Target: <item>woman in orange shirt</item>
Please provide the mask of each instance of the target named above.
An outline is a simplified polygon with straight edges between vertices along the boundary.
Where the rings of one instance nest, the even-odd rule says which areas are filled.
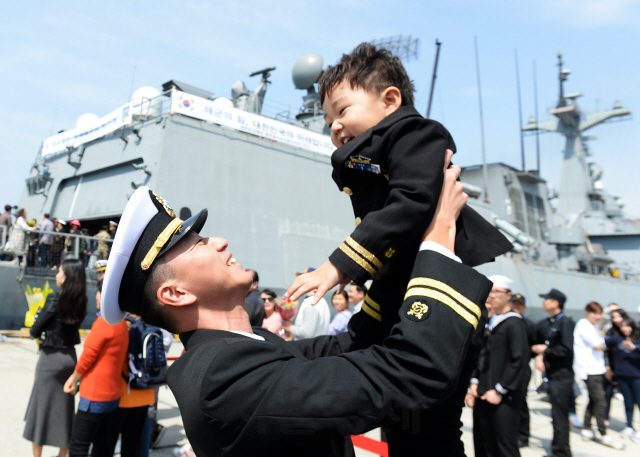
[[[155,403],[155,392],[153,388],[147,389],[138,389],[130,388],[127,382],[129,371],[128,359],[120,366],[123,376],[120,376],[119,386],[121,395],[118,408],[104,426],[105,434],[111,441],[105,446],[109,449],[114,449],[119,433],[121,437],[120,457],[149,457],[149,445],[151,430],[150,426],[145,427],[148,417],[148,406]],[[120,325],[124,323],[128,328],[131,324],[126,318]],[[135,315],[129,314],[129,316],[138,319]],[[143,443],[147,443],[143,450]]]
[[[125,321],[113,326],[109,324],[99,315],[85,341],[83,351],[73,373],[64,384],[64,392],[74,395],[77,382],[82,379],[79,392],[80,400],[77,413],[73,425],[69,451],[71,457],[88,455],[89,447],[93,441],[92,457],[113,457],[113,450],[104,445],[105,435],[97,432],[109,417],[114,414],[118,407],[121,395],[121,370],[127,354],[129,341],[128,330]],[[98,311],[100,308],[102,281],[99,281],[96,296]]]

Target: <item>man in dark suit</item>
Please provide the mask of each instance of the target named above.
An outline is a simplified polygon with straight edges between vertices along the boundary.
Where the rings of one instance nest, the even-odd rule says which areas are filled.
[[[573,393],[574,374],[573,367],[574,324],[572,320],[564,315],[563,310],[566,300],[566,295],[555,288],[546,294],[539,295],[544,299],[543,310],[551,316],[537,323],[537,343],[530,349],[541,357],[548,380],[548,392],[552,410],[553,431],[552,450],[553,457],[572,457],[569,440],[569,406]]]
[[[427,228],[396,328],[380,345],[373,345],[380,334],[380,314],[374,310],[354,315],[349,333],[289,343],[259,328],[251,328],[243,301],[252,279],[226,250],[227,242],[220,238],[202,238],[198,234],[207,216],[204,210],[186,221],[178,220],[166,201],[143,186],[133,194],[122,216],[119,237],[115,241],[105,282],[104,315],[107,322],[116,323],[128,312],[137,312],[148,322],[180,333],[187,351],[170,369],[166,378],[178,401],[188,439],[198,455],[354,455],[349,437],[383,425],[400,423],[408,427],[420,427],[415,414],[436,404],[454,389],[491,283],[483,276],[461,263],[454,254],[455,220],[466,199],[455,180],[460,170],[453,169],[445,174],[445,185],[434,222]]]
[[[530,351],[526,357],[526,362],[524,366],[523,375],[522,393],[523,399],[522,406],[520,412],[520,424],[518,442],[518,447],[527,447],[530,434],[530,415],[526,397],[532,372],[530,365],[530,360],[535,358],[536,354]],[[526,309],[526,300],[524,296],[518,292],[512,295],[510,303],[513,311],[522,316],[527,329],[527,336],[529,347],[533,346],[536,342],[536,324],[524,316]]]

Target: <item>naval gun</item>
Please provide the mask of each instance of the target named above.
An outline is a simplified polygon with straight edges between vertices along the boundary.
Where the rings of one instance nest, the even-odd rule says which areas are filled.
[[[233,105],[238,109],[249,112],[259,114],[261,113],[262,107],[267,89],[267,85],[272,82],[268,80],[268,79],[272,71],[276,70],[276,67],[271,67],[253,72],[248,76],[253,77],[259,75],[263,75],[258,86],[253,92],[250,92],[243,81],[239,80],[234,83],[231,90]]]

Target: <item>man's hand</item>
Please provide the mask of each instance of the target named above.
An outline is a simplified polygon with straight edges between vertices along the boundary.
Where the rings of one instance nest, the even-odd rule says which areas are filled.
[[[541,355],[537,355],[539,356],[536,356],[535,361],[536,367],[539,371],[544,373],[546,370],[546,368],[544,364],[543,358]]]
[[[447,149],[445,157],[443,186],[433,219],[423,235],[422,241],[433,241],[454,252],[456,229],[456,221],[461,211],[468,199],[468,195],[463,192],[462,183],[458,180],[461,170],[456,164],[449,167],[453,151]]]
[[[74,369],[74,371],[64,384],[63,389],[65,393],[74,395],[76,390],[76,386],[77,382],[81,379],[81,375],[76,371]]]
[[[613,383],[613,379],[615,375],[614,373],[608,365],[606,368],[606,371],[604,375],[607,380],[611,383]]]
[[[494,389],[487,391],[481,398],[481,399],[486,401],[491,404],[496,405],[500,404],[502,400],[502,395]]]
[[[472,409],[474,408],[475,404],[476,397],[472,395],[469,393],[468,392],[465,396],[465,402],[466,406]]]
[[[539,355],[543,354],[546,350],[547,349],[547,345],[545,344],[536,344],[538,345],[533,345],[531,348],[532,352],[533,352]]]
[[[473,409],[475,405],[476,398],[478,397],[477,390],[478,385],[473,383],[469,385],[469,390],[465,397],[465,403],[469,408]]]
[[[290,298],[293,302],[305,294],[312,291],[315,292],[315,296],[311,304],[315,306],[325,293],[337,285],[339,285],[338,293],[341,293],[344,288],[350,281],[348,277],[334,266],[330,261],[327,261],[313,272],[300,275],[295,280],[285,294],[285,298]]]
[[[282,320],[282,328],[286,331],[290,331],[290,329],[293,325],[293,323],[289,320]]]

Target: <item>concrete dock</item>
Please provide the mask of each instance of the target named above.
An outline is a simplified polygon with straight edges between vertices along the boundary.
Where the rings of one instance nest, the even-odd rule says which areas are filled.
[[[34,379],[34,373],[38,355],[35,341],[16,337],[4,337],[0,343],[0,392],[2,396],[2,405],[0,422],[0,456],[32,456],[31,443],[22,438],[25,413]],[[619,432],[625,427],[625,419],[623,402],[615,397],[612,402],[610,433],[614,439],[625,444],[626,448],[622,451],[609,448],[592,441],[583,441],[578,429],[572,429],[571,438],[571,445],[574,457],[605,457],[640,456],[640,444],[621,439]],[[530,447],[521,449],[521,457],[542,457],[548,455],[552,436],[552,428],[550,416],[550,404],[539,399],[543,396],[531,391],[528,397],[529,406],[531,411],[531,434]],[[160,423],[168,429],[161,443],[162,448],[153,450],[151,454],[154,457],[172,456],[174,448],[187,442],[176,401],[168,387],[160,388],[158,418]],[[472,420],[471,409],[465,408],[463,415],[463,438],[467,455],[473,457]],[[582,418],[587,399],[584,394],[577,399],[578,416]],[[175,342],[169,356],[178,356],[182,351],[181,343]],[[51,457],[57,454],[57,449],[45,447],[43,457]],[[357,457],[366,457],[375,455],[356,448]],[[636,409],[634,428],[640,430],[639,414]],[[366,434],[372,438],[379,438],[379,432],[375,430]],[[77,351],[79,356],[83,346],[78,346]],[[426,442],[425,456],[429,455]]]

